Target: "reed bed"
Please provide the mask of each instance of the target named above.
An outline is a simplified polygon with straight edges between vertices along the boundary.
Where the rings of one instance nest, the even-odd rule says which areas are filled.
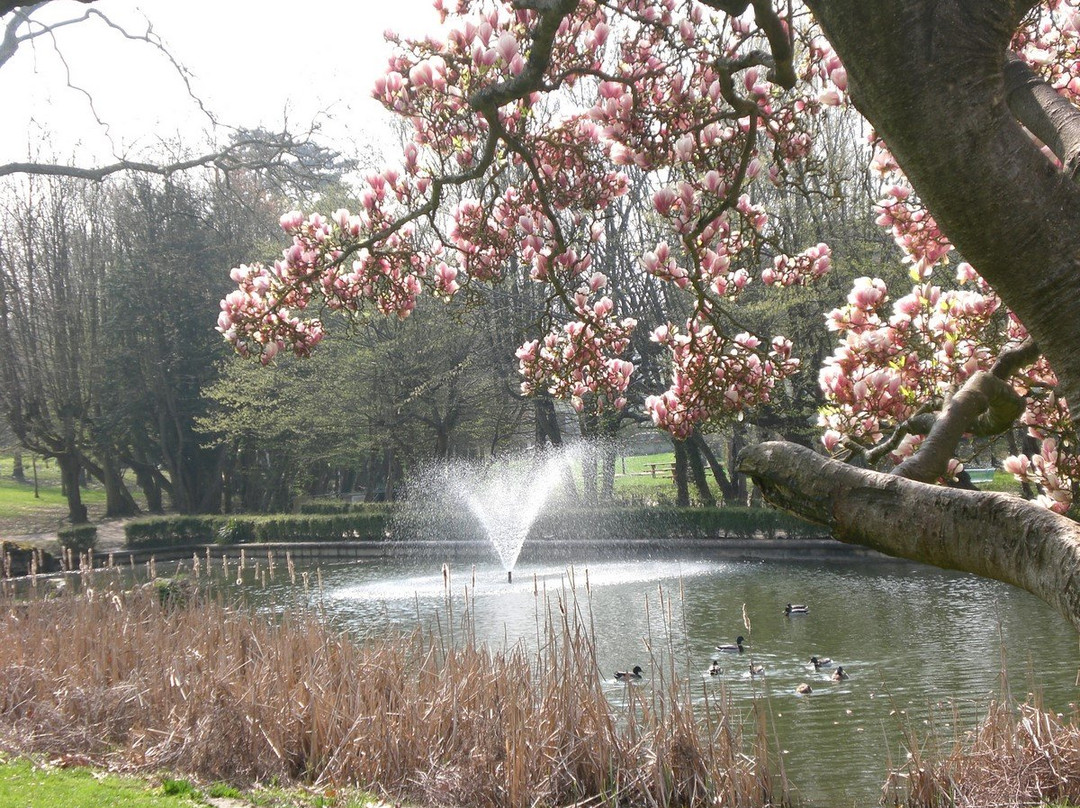
[[[647,688],[630,685],[614,700],[596,666],[587,614],[575,600],[560,601],[538,617],[537,648],[490,649],[473,639],[466,607],[450,639],[438,630],[356,640],[333,629],[317,612],[292,612],[272,618],[195,593],[183,598],[162,597],[160,588],[99,588],[78,595],[22,600],[0,596],[0,746],[15,752],[74,756],[121,768],[164,768],[215,779],[252,782],[275,777],[324,785],[352,785],[425,805],[506,806],[766,806],[786,803],[786,783],[778,795],[767,762],[742,750],[765,748],[761,737],[745,739],[722,696],[712,695],[696,708],[686,678],[660,671]]]
[[[909,742],[910,756],[904,771],[894,772],[886,783],[883,802],[917,808],[1018,808],[1025,806],[1080,805],[1080,730],[1075,715],[1069,717],[1049,712],[1032,702],[1017,706],[1006,700],[991,703],[986,718],[977,727],[953,738],[950,748],[941,748],[942,738],[935,736]]]

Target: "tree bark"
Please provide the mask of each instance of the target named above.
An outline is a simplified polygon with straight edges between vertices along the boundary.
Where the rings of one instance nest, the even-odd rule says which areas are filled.
[[[808,4],[847,69],[850,94],[855,104],[882,137],[947,236],[1020,318],[1060,378],[1060,392],[1069,401],[1080,401],[1080,351],[1076,350],[1076,313],[1080,297],[1080,186],[1041,152],[1008,105],[1005,75],[1010,37],[1033,2],[1003,2],[996,0],[932,3],[922,1],[808,0]]]
[[[716,501],[709,487],[698,443],[692,437],[684,443],[689,469],[702,504],[708,507],[715,507]]]
[[[57,455],[56,459],[61,471],[62,488],[67,501],[69,510],[68,517],[69,521],[74,524],[80,524],[88,522],[88,512],[86,506],[82,503],[80,486],[81,460],[77,453]]]
[[[688,470],[687,451],[685,441],[681,440],[673,440],[674,450],[674,468],[673,475],[676,488],[676,506],[683,507],[689,507],[690,503],[688,479]]]
[[[1080,524],[1016,497],[995,492],[963,491],[919,482],[851,466],[792,443],[770,442],[749,447],[740,458],[740,469],[750,475],[769,502],[825,527],[840,541],[866,546],[887,554],[988,577],[1017,585],[1045,600],[1080,629]]]

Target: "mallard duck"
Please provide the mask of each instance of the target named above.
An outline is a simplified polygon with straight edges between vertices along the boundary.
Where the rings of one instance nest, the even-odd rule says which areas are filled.
[[[813,693],[812,687],[807,683],[802,683],[797,686],[795,690],[797,694],[803,695],[807,695]]]
[[[713,659],[709,668],[708,667],[708,672],[710,676],[717,676],[722,673],[722,669],[718,660],[717,659]]]
[[[744,636],[738,636],[735,644],[723,644],[715,646],[715,650],[727,653],[741,653],[745,650],[743,646],[744,640]]]
[[[815,670],[819,670],[824,667],[832,667],[832,662],[831,658],[819,658],[813,655],[810,659],[810,663],[813,665]]]
[[[790,616],[795,614],[800,615],[808,614],[810,606],[801,604],[794,604],[788,603],[785,608],[784,612],[785,616]]]
[[[749,670],[751,677],[761,676],[765,675],[765,669],[763,665],[756,665],[750,662]]]
[[[846,680],[850,677],[844,670],[843,666],[838,666],[830,678],[834,681],[839,681]]]
[[[616,671],[614,675],[614,679],[621,681],[638,681],[642,679],[643,669],[639,666],[635,666],[631,671]]]

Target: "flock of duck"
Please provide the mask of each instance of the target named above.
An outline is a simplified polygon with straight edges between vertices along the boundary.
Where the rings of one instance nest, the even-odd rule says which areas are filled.
[[[636,665],[630,670],[616,671],[614,675],[615,680],[625,682],[640,681],[643,677],[643,669]],[[735,643],[715,645],[715,650],[721,653],[742,654],[746,649],[744,636],[738,636]],[[809,614],[809,605],[788,603],[784,610],[785,616],[789,617]],[[811,656],[809,662],[816,672],[833,667],[833,660],[827,657]],[[837,665],[830,678],[837,682],[847,680],[849,675],[842,666]],[[713,658],[707,672],[711,676],[719,676],[723,671],[718,658]],[[765,676],[765,667],[750,662],[749,667],[750,677]],[[801,683],[795,689],[796,693],[806,695],[814,692],[808,683]]]

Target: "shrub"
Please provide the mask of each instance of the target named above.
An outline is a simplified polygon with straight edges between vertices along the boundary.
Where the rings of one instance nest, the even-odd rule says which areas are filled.
[[[218,526],[216,539],[218,544],[232,544],[249,543],[255,540],[255,527],[251,520],[239,517],[229,517]]]
[[[58,540],[60,545],[65,551],[69,551],[76,555],[92,551],[96,544],[97,529],[95,525],[83,523],[62,528],[58,532]]]
[[[222,518],[211,516],[174,516],[133,520],[125,525],[126,546],[133,549],[156,548],[212,543],[217,537],[217,528]]]

